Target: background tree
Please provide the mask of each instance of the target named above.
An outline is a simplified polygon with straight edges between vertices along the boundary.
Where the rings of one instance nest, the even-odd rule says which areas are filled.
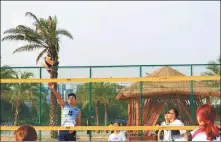
[[[96,125],[99,126],[101,121],[102,120],[99,119],[104,118],[104,125],[107,125],[109,115],[110,116],[113,118],[113,117],[117,117],[121,112],[122,116],[127,115],[127,114],[122,113],[125,112],[127,113],[127,106],[126,102],[124,103],[116,101],[116,96],[119,92],[122,87],[123,89],[123,86],[113,83],[92,83],[92,108],[96,109],[95,110],[96,120]],[[85,84],[78,85],[76,92],[77,95],[79,95],[78,98],[79,103],[85,107],[89,105],[88,92],[89,94],[89,83],[85,83]],[[87,116],[88,116],[88,111],[84,111],[83,109],[83,118]]]
[[[12,88],[13,93],[11,97],[10,102],[12,105],[13,108],[15,104],[14,125],[17,126],[18,124],[19,117],[21,110],[21,105],[24,103],[25,99],[30,97],[29,93],[37,91],[39,88],[37,84],[29,83],[14,83],[16,84],[12,84],[11,88]],[[33,77],[34,76],[33,73],[29,72],[18,72],[15,74],[15,78],[18,79],[28,79]]]
[[[207,76],[219,76],[221,75],[220,68],[221,61],[221,57],[219,55],[219,59],[218,57],[217,61],[209,61],[208,64],[210,64],[206,66],[207,71],[204,72],[200,75]],[[220,91],[220,80],[216,81],[203,81],[207,84],[212,87],[218,89],[216,90]],[[214,97],[212,96],[210,97],[211,101],[212,102],[216,104],[219,99],[221,98],[217,97]]]
[[[6,83],[7,87],[1,88],[3,93],[1,97],[2,106],[1,109],[2,123],[6,122],[10,124],[13,122],[16,126],[18,123],[18,121],[21,125],[23,123],[35,125],[38,124],[39,108],[39,101],[40,103],[39,96],[41,92],[42,98],[41,96],[42,111],[41,115],[42,119],[42,122],[46,123],[48,126],[48,120],[49,116],[48,114],[49,106],[46,100],[47,90],[42,87],[40,92],[40,85],[38,84],[16,84],[12,83],[14,84],[7,84]],[[1,68],[1,76],[4,76],[4,78],[29,78],[33,77],[33,74],[29,72],[17,72],[9,67],[5,66]],[[22,99],[19,105],[15,105],[19,102],[17,102],[17,97]],[[24,104],[28,102],[32,104],[31,108],[26,104]],[[22,91],[22,94],[18,93]],[[19,95],[17,94],[21,95],[23,96],[17,96]],[[15,112],[19,112],[18,114]]]
[[[11,79],[15,77],[16,71],[15,71],[11,68],[9,68],[11,67],[6,65],[2,67],[1,68],[0,73],[0,77],[3,79]],[[5,84],[1,84],[1,93],[0,91],[1,94],[5,92],[6,94],[6,92],[11,90],[10,89],[11,84],[7,83],[8,84],[3,83]]]
[[[37,18],[33,13],[29,12],[28,11],[25,15],[30,17],[34,19],[34,28],[29,27],[24,25],[18,25],[17,27],[9,29],[4,32],[5,36],[3,37],[2,41],[9,40],[22,41],[26,44],[22,46],[17,48],[14,52],[14,53],[19,52],[23,52],[27,51],[31,52],[35,50],[41,50],[40,54],[37,56],[36,63],[45,55],[50,56],[53,61],[55,62],[54,66],[50,72],[50,78],[56,78],[58,77],[58,73],[59,57],[60,46],[59,45],[60,40],[60,36],[65,36],[71,38],[69,39],[73,39],[72,35],[66,30],[64,29],[58,29],[56,16],[52,18],[53,17],[49,16],[48,19],[41,18]],[[57,120],[56,116],[57,112],[57,101],[54,95],[52,94],[51,93],[50,100],[50,125],[55,126],[57,125]],[[51,137],[57,137],[57,131],[51,131],[52,133]],[[55,84],[55,87],[57,87],[57,84]]]

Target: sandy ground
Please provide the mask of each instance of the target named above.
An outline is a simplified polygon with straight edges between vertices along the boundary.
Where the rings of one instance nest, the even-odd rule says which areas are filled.
[[[92,141],[107,141],[108,137],[108,135],[106,136],[102,136],[96,135],[98,136],[93,136],[92,139]],[[12,136],[1,136],[1,141],[15,141],[14,137]],[[89,140],[88,136],[82,136],[77,138],[78,140],[76,141],[89,141]],[[42,137],[42,141],[58,141],[56,139],[52,139],[47,137]]]

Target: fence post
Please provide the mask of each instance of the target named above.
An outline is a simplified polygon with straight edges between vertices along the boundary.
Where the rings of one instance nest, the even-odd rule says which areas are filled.
[[[140,126],[142,126],[143,113],[142,108],[143,103],[142,100],[143,100],[142,97],[142,93],[143,89],[142,91],[143,87],[143,83],[141,80],[140,85],[140,102],[139,100],[140,104]],[[139,76],[142,77],[142,66],[139,66]],[[141,129],[140,133],[141,135],[140,140],[142,140],[143,131]]]
[[[89,118],[88,121],[90,127],[91,125],[91,111],[92,97],[92,84],[90,81],[89,86],[89,91],[88,95],[89,101]],[[89,67],[89,78],[92,78],[92,67]],[[92,141],[92,134],[90,129],[89,134],[89,140]]]
[[[193,82],[191,79],[190,86],[191,91],[190,96],[190,108],[192,121],[192,125],[196,124],[195,123],[195,108],[194,101],[195,103],[194,98],[194,91],[193,86],[194,88],[193,83]],[[190,65],[190,75],[193,76],[193,65]]]
[[[39,97],[39,115],[38,113],[39,123],[38,121],[39,125],[40,127],[41,125],[41,121],[42,107],[42,97],[41,99],[42,92],[41,94],[42,90],[42,83],[40,83]],[[40,70],[38,71],[40,71],[39,76],[40,80],[42,77],[42,69],[40,66]],[[39,135],[39,141],[41,141],[41,130],[38,131]]]

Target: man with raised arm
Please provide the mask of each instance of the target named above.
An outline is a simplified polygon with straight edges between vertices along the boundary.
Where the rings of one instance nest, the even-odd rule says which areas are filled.
[[[80,126],[81,124],[81,111],[76,105],[77,99],[75,94],[73,93],[68,94],[68,102],[66,102],[62,99],[60,95],[56,90],[54,87],[54,84],[50,83],[48,83],[48,85],[51,90],[56,97],[62,109],[61,112],[61,125],[64,126]],[[59,136],[58,140],[61,141],[76,141],[76,131],[62,130],[59,131]]]

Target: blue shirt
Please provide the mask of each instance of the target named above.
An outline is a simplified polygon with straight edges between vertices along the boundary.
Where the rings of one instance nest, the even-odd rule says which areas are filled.
[[[70,106],[69,104],[65,104],[61,111],[61,126],[75,126],[76,124],[77,118],[81,110],[76,106]]]

